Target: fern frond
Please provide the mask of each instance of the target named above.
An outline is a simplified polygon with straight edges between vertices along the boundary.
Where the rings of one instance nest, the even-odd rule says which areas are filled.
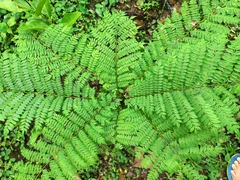
[[[181,9],[186,18],[170,22],[169,20],[159,26],[163,32],[156,31],[155,38],[148,50],[144,52],[143,59],[144,64],[142,69],[143,73],[129,88],[128,92],[129,96],[126,105],[136,111],[142,111],[138,117],[140,124],[144,121],[149,121],[145,125],[141,125],[141,130],[147,133],[140,133],[136,134],[140,140],[141,147],[136,155],[139,159],[144,152],[149,156],[144,156],[143,163],[143,167],[148,167],[152,165],[148,178],[157,180],[158,174],[166,170],[170,173],[176,172],[183,173],[190,179],[194,178],[202,179],[205,177],[193,171],[187,176],[187,172],[180,168],[182,165],[182,159],[201,159],[204,157],[215,156],[221,152],[222,148],[218,146],[213,147],[210,140],[215,137],[217,133],[222,132],[222,127],[227,128],[227,132],[238,134],[238,130],[239,126],[233,118],[233,114],[240,109],[236,104],[237,101],[227,88],[221,84],[228,83],[232,73],[233,77],[232,82],[239,83],[236,77],[240,76],[238,70],[234,70],[238,65],[239,60],[238,53],[238,36],[234,41],[230,41],[225,38],[230,34],[231,29],[222,23],[237,24],[239,20],[234,13],[225,13],[219,12],[215,14],[210,14],[221,4],[217,3],[210,4],[210,1],[201,1],[200,6],[185,3],[185,8]],[[175,46],[161,42],[176,42],[177,35],[170,40],[170,34],[162,35],[169,27],[174,27],[176,22],[182,22],[181,26],[190,30],[191,37],[183,37],[179,43]],[[202,16],[193,17],[195,11],[204,12],[211,18],[206,18],[201,22]],[[204,142],[209,141],[209,145],[205,146],[198,146],[202,142],[197,140],[196,135],[201,136]],[[218,22],[213,20],[214,18],[218,19],[220,15],[225,21]],[[168,48],[166,54],[158,45]],[[199,23],[199,29],[192,30],[196,23]],[[172,172],[170,164],[174,162],[177,163],[173,167]],[[161,99],[158,103],[158,111],[155,103],[159,98]],[[167,154],[171,154],[175,159],[169,158]],[[209,4],[209,8],[206,6],[202,7],[204,3]],[[157,83],[161,87],[152,87]],[[196,132],[189,136],[189,131]],[[165,162],[169,159],[169,166]],[[233,84],[225,86],[233,87]],[[156,77],[158,81],[153,82]],[[128,137],[126,131],[124,136]],[[143,67],[148,65],[148,69]],[[127,116],[124,120],[128,121]],[[217,83],[212,86],[211,83]],[[147,135],[150,134],[153,138]],[[152,153],[150,149],[154,150]],[[186,152],[182,154],[179,152]]]
[[[19,162],[14,164],[14,170],[18,170],[20,172],[14,176],[16,177],[14,178],[21,180],[28,179],[32,179],[32,175],[39,172],[40,170],[41,172],[41,168],[42,168],[40,164],[34,164],[36,165],[25,163]]]
[[[187,149],[182,150],[181,149],[178,153],[184,157],[186,154],[186,158],[194,160],[198,160],[198,161],[202,159],[202,157],[208,157],[212,156],[213,157],[217,155],[222,152],[223,148],[218,147],[204,146],[199,147],[201,148],[196,147],[192,148],[191,147]]]
[[[195,169],[193,169],[191,165],[187,164],[183,166],[182,167],[182,171],[188,179],[200,180],[207,179],[204,175],[200,175]]]
[[[239,18],[229,16],[221,15],[214,15],[216,16],[212,16],[208,18],[208,20],[216,23],[220,23],[218,24],[223,23],[237,25],[239,22]]]
[[[239,43],[240,43],[240,39],[239,36],[235,39],[235,41],[230,42],[231,44],[227,46],[226,51],[223,56],[221,60],[220,62],[219,60],[219,66],[216,72],[215,79],[216,77],[216,82],[226,82],[227,80],[230,82],[235,82],[239,80],[240,78],[240,68],[239,70],[240,65],[239,58],[240,58],[240,54],[236,52],[238,52],[240,48]]]
[[[48,163],[50,159],[50,155],[48,154],[36,151],[32,151],[23,147],[21,147],[21,154],[26,158],[29,160],[31,160],[33,162],[40,163],[38,162],[44,163]]]
[[[229,28],[228,28],[223,25],[214,23],[215,22],[210,22],[206,21],[200,24],[200,28],[205,30],[208,31],[215,33],[227,34],[231,33],[230,32]]]
[[[210,3],[212,2],[213,3],[215,2],[208,0],[201,0],[203,1],[199,1],[199,5],[201,10],[202,10],[203,15],[205,16],[209,15],[212,11],[213,10],[211,9],[215,7],[213,6],[212,8],[212,5],[214,5]]]
[[[199,6],[198,6],[196,1],[194,0],[190,0],[189,4],[190,8],[190,12],[192,21],[194,21],[199,22],[201,18],[201,14],[200,13],[199,14],[200,10]]]
[[[97,163],[99,149],[98,145],[106,144],[105,137],[105,133],[106,133],[101,125],[104,123],[109,124],[109,120],[106,116],[104,122],[101,114],[104,113],[105,108],[115,109],[115,103],[107,95],[107,98],[89,101],[72,101],[64,102],[66,111],[64,113],[65,115],[56,114],[45,120],[45,126],[40,134],[36,128],[32,133],[35,137],[30,140],[31,148],[22,147],[22,154],[30,161],[34,163],[49,164],[52,178],[59,178],[74,179],[78,173],[76,169],[83,169],[88,167]],[[101,115],[101,121],[97,120]],[[39,176],[36,172],[33,176]],[[79,112],[75,112],[75,110],[80,110]],[[96,120],[95,117],[99,117]]]
[[[133,82],[136,77],[131,71],[136,65],[141,56],[142,44],[137,42],[134,37],[137,31],[137,29],[126,17],[122,18],[119,18],[118,14],[110,16],[109,14],[106,14],[104,19],[98,26],[98,28],[94,29],[91,34],[94,40],[96,48],[97,59],[93,57],[89,62],[90,66],[89,67],[97,74],[100,79],[100,83],[104,82],[103,87],[109,91],[120,88],[124,88],[129,84]],[[98,60],[98,66],[92,68],[90,67],[93,65],[97,63]],[[120,30],[118,27],[119,25],[121,28]]]
[[[192,26],[193,28],[195,22],[200,20],[198,9],[198,7],[196,5],[196,1],[191,0],[190,3],[190,7],[186,1],[185,0],[182,4],[181,11],[184,24],[185,28],[188,30],[192,29]]]

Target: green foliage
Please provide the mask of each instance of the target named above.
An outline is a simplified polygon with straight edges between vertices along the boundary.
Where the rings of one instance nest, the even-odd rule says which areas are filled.
[[[113,5],[114,5],[119,1],[117,0],[105,0],[100,3],[95,4],[95,6],[96,10],[95,10],[98,16],[102,17],[105,11],[109,11]]]
[[[0,51],[2,52],[6,49],[10,49],[9,46],[16,40],[12,37],[17,34],[17,30],[45,30],[52,22],[61,21],[67,25],[70,25],[76,22],[79,17],[80,17],[81,13],[77,12],[76,8],[68,12],[62,12],[60,15],[56,14],[55,8],[51,7],[54,2],[47,0],[34,0],[30,1],[20,0],[4,0],[4,2],[0,4],[0,16],[2,20],[0,23],[0,42],[2,46]],[[63,8],[67,8],[64,5]]]
[[[105,12],[103,19],[99,21],[96,28],[92,28],[90,34],[82,33],[76,34],[71,27],[62,24],[49,26],[45,31],[37,34],[30,31],[21,32],[17,37],[16,46],[14,53],[4,52],[0,60],[0,122],[4,124],[2,138],[6,141],[10,138],[13,132],[19,132],[18,139],[29,134],[29,140],[21,144],[21,153],[25,160],[14,164],[14,179],[76,179],[83,170],[99,165],[99,156],[102,152],[101,147],[129,147],[136,146],[136,158],[140,159],[143,155],[142,168],[151,167],[147,179],[157,179],[160,173],[166,171],[170,175],[177,174],[178,178],[193,179],[206,179],[206,176],[198,172],[207,167],[212,168],[212,163],[206,162],[205,167],[196,166],[205,159],[213,158],[224,152],[223,148],[225,143],[232,137],[239,139],[239,123],[232,117],[239,112],[240,74],[240,38],[234,33],[234,39],[230,38],[232,28],[237,27],[240,22],[239,7],[236,0],[226,1],[222,0],[211,3],[207,0],[203,0],[197,4],[192,1],[183,4],[182,16],[174,12],[171,19],[167,19],[165,23],[159,25],[153,36],[154,40],[145,47],[135,39],[137,28],[128,17],[121,12],[112,14]]]
[[[16,12],[20,12],[25,11],[31,9],[31,8],[28,3],[24,0],[2,0],[0,6],[0,8],[5,9],[9,11]]]
[[[30,2],[28,2],[24,0],[13,0],[15,1],[9,0],[4,0],[2,4],[1,2],[0,8],[5,9],[9,11],[16,12],[24,12],[28,13],[30,12],[33,19],[29,19],[31,20],[25,24],[23,24],[23,28],[19,29],[22,30],[30,29],[33,30],[46,29],[49,24],[50,24],[51,14],[51,8],[50,1],[48,0],[34,0]],[[38,17],[41,16],[41,18]]]
[[[14,37],[17,33],[17,29],[26,30],[43,30],[47,28],[50,23],[51,8],[50,5],[49,0],[39,1],[35,0],[35,1],[28,2],[24,0],[4,0],[0,5],[0,20],[1,18],[0,25],[0,53],[4,51],[6,49],[9,51],[11,51],[14,40],[15,41]],[[26,20],[27,19],[30,21],[25,22]],[[43,5],[41,6],[37,5],[39,4]],[[21,26],[21,28],[18,27]]]
[[[81,1],[80,1],[78,5],[78,9],[81,13],[85,14],[89,14],[89,10],[88,10],[87,6],[89,3],[89,1],[87,0],[83,0]]]
[[[147,10],[155,6],[155,7],[159,7],[159,5],[160,5],[158,1],[153,0],[152,2],[152,0],[150,1],[146,0],[148,1],[142,0],[137,0],[136,5],[137,3],[138,8],[141,9]]]
[[[10,158],[10,153],[13,151],[10,149],[2,146],[0,149],[1,150],[0,157],[0,178],[4,180],[11,179],[13,179],[14,176],[13,165],[16,160],[15,158]]]
[[[14,33],[15,26],[16,28],[16,23],[19,18],[19,14],[22,14],[18,12],[16,13],[11,13],[7,14],[6,10],[0,9],[0,19],[1,17],[0,26],[0,52],[4,51],[7,47],[9,48],[10,43],[11,45],[11,38],[8,37],[12,37],[15,32]]]
[[[4,141],[3,136],[0,137],[0,179],[3,180],[9,180],[14,179],[14,173],[13,166],[17,159],[19,159],[20,154],[18,154],[19,147],[20,143],[21,140],[18,137],[19,135],[17,131],[15,131],[10,135],[10,139]],[[3,134],[3,126],[0,126],[0,134]]]
[[[111,180],[116,180],[119,178],[119,174],[122,173],[124,173],[124,170],[128,169],[131,165],[133,162],[134,157],[131,153],[130,155],[129,149],[133,151],[133,149],[132,148],[128,148],[124,149],[121,144],[117,144],[113,147],[109,146],[104,147],[100,147],[102,148],[102,152],[101,153],[102,157],[100,159],[99,164],[97,168],[94,172],[98,171],[100,176],[101,175],[102,176],[104,180],[113,179]],[[85,174],[85,173],[79,176],[84,179],[90,179],[88,178],[84,178]]]

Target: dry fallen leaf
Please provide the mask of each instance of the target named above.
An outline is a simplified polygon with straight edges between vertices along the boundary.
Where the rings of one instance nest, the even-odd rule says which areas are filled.
[[[123,173],[120,173],[118,180],[126,180]]]
[[[80,175],[76,175],[76,179],[79,180],[83,180],[78,176]]]

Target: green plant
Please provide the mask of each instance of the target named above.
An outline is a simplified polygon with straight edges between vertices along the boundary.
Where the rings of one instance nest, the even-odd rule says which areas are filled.
[[[10,49],[11,39],[13,36],[15,32],[16,28],[15,29],[19,13],[8,13],[4,10],[1,10],[0,8],[0,19],[1,17],[0,26],[0,43],[1,45],[0,52],[3,52],[6,48]]]
[[[229,38],[232,27],[240,25],[240,14],[237,0],[212,2],[204,0],[197,3],[193,0],[188,3],[183,3],[180,15],[174,12],[171,19],[167,19],[164,24],[159,24],[158,28],[154,33],[154,40],[145,47],[134,38],[138,28],[121,12],[112,14],[106,13],[98,23],[97,27],[92,29],[90,34],[81,33],[73,35],[70,27],[61,25],[52,25],[41,33],[23,32],[17,36],[17,45],[14,54],[4,52],[0,60],[0,121],[4,124],[3,137],[6,140],[10,138],[10,134],[17,131],[28,136],[29,140],[21,144],[21,154],[24,159],[14,164],[15,179],[79,179],[79,174],[86,169],[90,169],[99,163],[99,156],[102,152],[101,146],[129,147],[136,146],[136,158],[143,157],[142,168],[150,168],[147,179],[157,179],[160,173],[166,171],[170,175],[174,173],[181,179],[207,179],[199,171],[207,167],[214,168],[207,162],[204,168],[198,165],[203,159],[216,157],[223,152],[223,148],[232,135],[239,140],[239,125],[233,117],[239,110],[239,104],[240,86],[239,82],[240,74],[240,39],[237,34],[233,34],[234,38]]]
[[[114,6],[118,1],[119,0],[105,0],[100,3],[95,4],[95,6],[96,10],[95,10],[98,16],[102,17],[105,11],[109,11],[113,5]]]
[[[128,147],[128,148],[124,149],[123,147],[109,146],[101,146],[100,149],[101,149],[99,153],[99,160],[95,166],[93,167],[88,168],[83,171],[79,171],[79,177],[81,177],[81,179],[101,179],[106,180],[111,179],[113,180],[118,179],[120,174],[125,172],[126,174],[126,169],[130,166],[131,166],[134,160],[134,158],[133,153],[130,151],[134,149]]]
[[[52,7],[49,0],[33,0],[29,2],[27,2],[24,0],[17,0],[13,1],[9,0],[4,0],[4,3],[1,4],[0,7],[9,11],[18,12],[25,12],[26,14],[27,15],[20,17],[23,19],[28,19],[26,23],[21,23],[21,26],[17,29],[20,30],[45,30],[52,22],[53,21],[57,21],[53,17],[57,17],[56,13],[58,9],[58,7],[56,7],[56,12],[55,10],[52,18],[52,14]],[[65,23],[69,25],[71,25],[80,17],[81,13],[79,12],[72,12],[71,10],[75,8],[75,6],[70,6],[67,10],[68,13],[64,12],[60,15],[56,18],[58,22]],[[8,26],[10,27],[16,24],[16,18],[17,17],[13,16],[7,21]],[[8,33],[12,33],[11,29],[9,28],[4,24],[2,26],[3,31],[5,32],[4,36],[6,36],[5,34]],[[66,2],[64,0],[63,4],[59,3],[56,4],[58,5],[62,5],[62,8],[66,7],[64,6]]]
[[[119,178],[119,174],[122,173],[123,173],[123,169],[127,169],[133,162],[133,154],[128,152],[120,146],[120,147],[115,146],[113,147],[110,146],[110,147],[107,146],[102,148],[103,150],[104,151],[99,153],[103,155],[102,158],[100,160],[98,169],[102,175],[104,179],[109,180],[107,179],[112,179],[112,180],[116,179],[117,180]]]
[[[80,10],[82,9],[78,9],[78,0],[68,1],[64,1],[52,0],[51,3],[51,5],[55,8],[52,8],[53,14],[53,21],[56,23],[60,23],[63,15],[67,13],[70,13],[75,12]],[[85,0],[84,2],[86,2]]]
[[[138,0],[136,4],[137,4],[138,8],[146,10],[150,10],[149,9],[155,6],[156,7],[160,5],[158,1],[153,0],[149,1],[142,0]]]
[[[0,157],[0,178],[4,180],[11,179],[13,179],[14,176],[13,165],[15,161],[15,158],[10,158],[9,156],[11,152],[11,149],[1,147],[0,150],[1,150]]]
[[[29,18],[29,21],[23,24],[21,28],[25,30],[28,29],[37,30],[42,29],[40,30],[47,28],[48,26],[51,22],[51,8],[50,1],[48,0],[33,0],[29,2],[28,2],[24,0],[3,0],[3,1],[0,6],[0,8],[13,12],[25,12],[26,14],[26,18]]]
[[[87,5],[90,4],[88,0],[83,0],[78,3],[78,8],[81,13],[85,14],[89,14],[89,9],[88,11]]]
[[[89,32],[90,27],[95,25],[96,23],[96,14],[93,10],[91,6],[95,6],[89,3],[91,2],[87,0],[80,0],[82,1],[76,0],[67,1],[51,0],[50,5],[51,3],[52,9],[52,22],[55,23],[61,23],[61,20],[65,14],[69,14],[77,12],[81,13],[80,14],[76,22],[73,26],[74,27],[76,32],[83,31]],[[91,1],[92,4],[95,4],[95,2],[93,1]]]
[[[21,29],[45,29],[50,23],[48,18],[50,18],[45,15],[49,15],[45,12],[50,12],[50,6],[49,1],[47,0],[32,1],[29,3],[24,0],[2,0],[0,4],[0,54],[5,50],[12,51],[12,47],[14,43],[14,37],[16,33],[17,35],[17,29],[22,25]],[[43,6],[49,7],[45,9],[44,10]],[[26,20],[27,19],[30,21],[25,22]],[[48,9],[49,11],[45,10]]]
[[[18,132],[14,131],[10,136],[12,137],[8,140],[4,140],[2,136],[0,138],[0,179],[3,180],[9,180],[14,179],[14,173],[13,166],[16,160],[17,158],[18,160],[18,155],[14,154],[17,152],[20,141],[17,137]],[[3,134],[3,126],[0,126],[0,134]],[[20,154],[19,155],[20,157]]]
[[[13,0],[15,1],[8,0],[4,0],[0,5],[0,16],[2,20],[0,23],[0,45],[1,43],[0,53],[7,49],[10,52],[15,40],[13,35],[17,34],[17,30],[45,30],[51,23],[51,21],[55,21],[52,18],[52,14],[50,2],[49,0],[35,0],[28,2],[24,0]],[[58,19],[61,23],[65,23],[69,25],[73,24],[79,17],[81,14],[78,12],[73,12],[71,13],[65,13],[61,15]]]

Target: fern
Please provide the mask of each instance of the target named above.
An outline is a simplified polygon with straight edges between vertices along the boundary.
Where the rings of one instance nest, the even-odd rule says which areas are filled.
[[[144,46],[135,39],[137,28],[122,12],[112,14],[106,13],[96,28],[93,28],[90,34],[81,33],[73,35],[72,29],[61,24],[51,26],[45,31],[38,34],[30,32],[23,32],[18,35],[14,55],[4,51],[0,60],[0,120],[5,124],[3,137],[7,139],[14,128],[21,132],[20,138],[28,133],[30,138],[28,142],[21,144],[21,154],[26,159],[15,164],[15,179],[76,179],[82,170],[98,164],[98,155],[101,151],[101,146],[136,146],[136,157],[140,159],[143,155],[142,167],[146,168],[150,167],[148,179],[157,179],[160,173],[165,171],[170,174],[177,173],[179,178],[198,179],[207,179],[204,175],[200,174],[195,165],[204,158],[216,156],[222,152],[221,137],[229,138],[228,134],[233,134],[239,139],[239,125],[233,117],[235,113],[239,112],[239,101],[236,96],[240,94],[240,37],[235,35],[235,40],[228,39],[232,28],[240,23],[238,0],[226,1],[215,1],[203,0],[198,3],[192,0],[188,3],[184,2],[180,15],[174,12],[171,19],[167,19],[164,25],[160,23],[153,35],[153,41]]]

